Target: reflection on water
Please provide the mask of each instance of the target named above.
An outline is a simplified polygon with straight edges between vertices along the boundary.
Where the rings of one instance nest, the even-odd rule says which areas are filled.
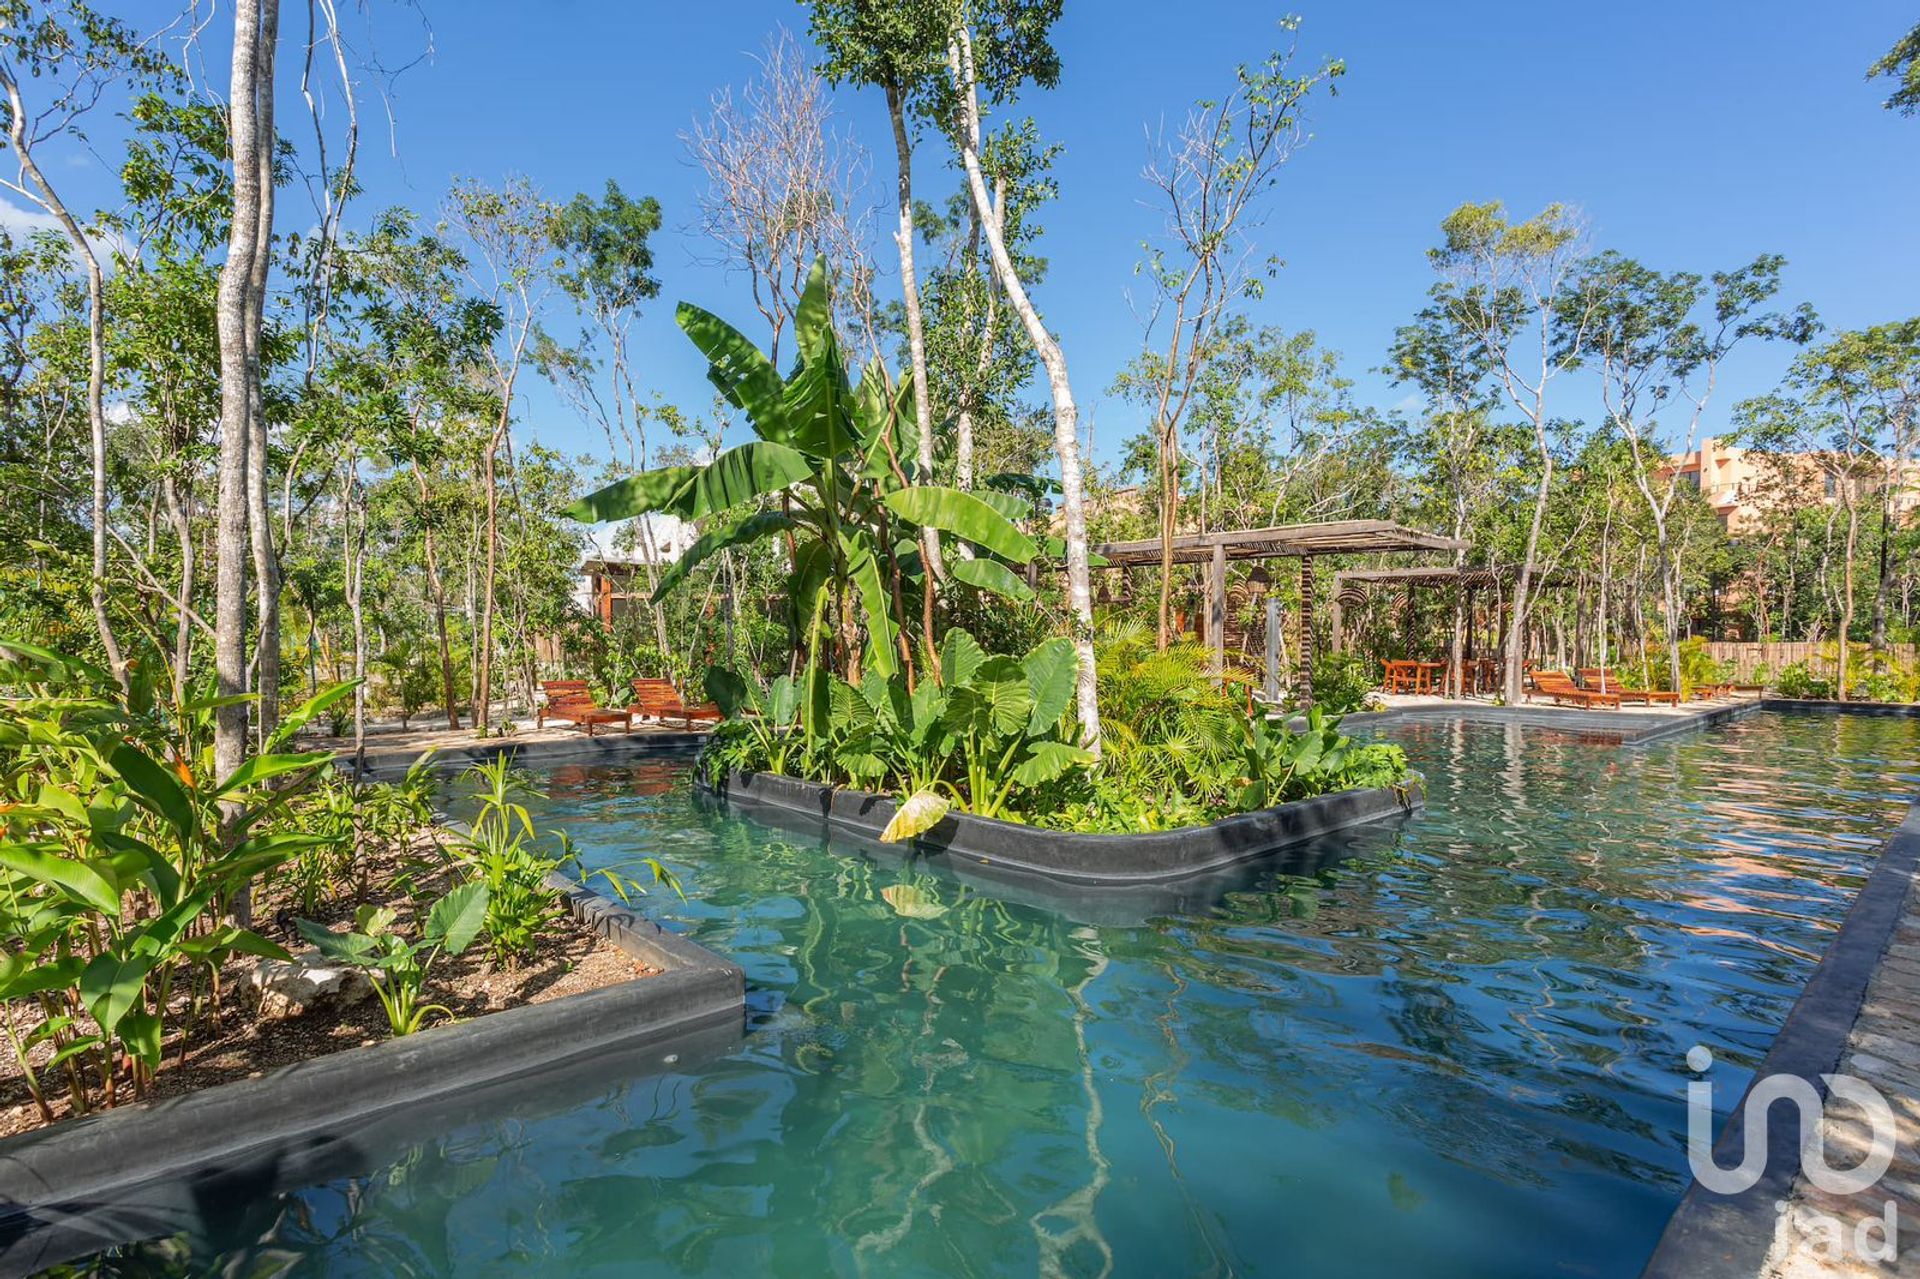
[[[1714,1048],[1724,1102],[1757,1062],[1920,779],[1920,742],[1908,721],[1760,716],[1700,735],[1622,750],[1516,726],[1422,722],[1391,729],[1429,778],[1429,807],[1412,822],[1345,835],[1313,874],[1246,873],[1198,907],[1129,922],[1091,922],[1018,894],[756,825],[693,803],[683,762],[551,771],[542,806],[595,861],[659,855],[684,879],[688,902],[653,896],[655,913],[742,963],[750,984],[750,1033],[739,1051],[678,1073],[618,1080],[560,1113],[505,1113],[414,1144],[379,1172],[257,1202],[243,1222],[200,1233],[183,1267],[280,1258],[298,1274],[945,1274],[1632,1275],[1643,1261],[1684,1185],[1682,1054],[1696,1042]]]

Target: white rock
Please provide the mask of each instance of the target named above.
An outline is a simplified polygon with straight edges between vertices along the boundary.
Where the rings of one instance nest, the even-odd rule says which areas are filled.
[[[259,994],[260,1012],[263,1017],[274,1018],[298,1015],[322,1003],[353,1004],[371,995],[370,981],[362,970],[324,960],[315,949],[294,952],[289,960],[261,959],[248,977],[248,985]]]

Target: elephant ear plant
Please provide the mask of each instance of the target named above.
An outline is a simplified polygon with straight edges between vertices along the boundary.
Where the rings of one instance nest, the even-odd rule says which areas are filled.
[[[356,928],[342,935],[310,920],[298,920],[299,931],[328,960],[366,970],[395,1036],[411,1035],[423,1028],[429,1015],[438,1013],[451,1021],[455,1015],[445,1005],[422,1003],[422,992],[430,967],[442,954],[457,955],[470,948],[486,924],[489,894],[487,884],[476,879],[456,887],[438,899],[429,910],[417,940],[409,940],[393,929],[398,915],[392,908],[362,905],[356,913]]]
[[[1059,637],[1044,641],[1022,658],[988,655],[966,630],[954,629],[943,640],[933,678],[922,679],[910,689],[903,677],[884,678],[869,669],[857,685],[835,677],[828,682],[823,710],[813,716],[778,714],[790,701],[779,683],[765,693],[752,692],[736,674],[712,671],[706,686],[729,716],[710,742],[705,757],[710,781],[717,783],[727,770],[766,770],[890,791],[905,797],[881,838],[893,843],[926,832],[953,809],[990,817],[1010,816],[1015,794],[1048,784],[1092,763],[1093,755],[1075,743],[1071,715],[1076,667],[1071,641]]]

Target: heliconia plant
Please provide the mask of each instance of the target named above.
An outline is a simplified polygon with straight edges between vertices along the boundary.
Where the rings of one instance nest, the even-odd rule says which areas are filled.
[[[705,465],[660,467],[610,484],[570,507],[566,514],[586,522],[621,520],[659,511],[702,524],[698,538],[662,576],[653,595],[656,601],[679,586],[696,566],[725,550],[776,537],[787,541],[792,563],[788,592],[795,627],[813,642],[817,630],[841,639],[842,673],[855,680],[869,672],[885,677],[916,662],[907,635],[925,584],[919,533],[930,527],[966,544],[972,556],[952,556],[947,570],[954,579],[991,594],[1025,600],[1033,593],[1016,569],[1036,558],[1042,548],[1016,524],[1032,510],[1026,499],[993,488],[969,491],[938,485],[915,467],[917,424],[910,378],[896,383],[877,359],[853,385],[832,322],[827,268],[816,260],[795,316],[798,363],[784,380],[767,355],[728,323],[692,304],[679,305],[676,321],[709,361],[708,380],[745,416],[757,438],[721,452]],[[934,661],[931,637],[924,637],[924,661]]]

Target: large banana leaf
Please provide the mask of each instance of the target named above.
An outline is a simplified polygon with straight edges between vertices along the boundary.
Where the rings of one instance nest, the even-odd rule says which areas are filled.
[[[891,675],[897,668],[895,646],[897,631],[890,609],[891,598],[880,561],[870,538],[857,534],[842,534],[841,543],[849,574],[856,587],[868,634],[865,662],[866,668],[884,676]]]
[[[788,582],[788,603],[794,628],[798,632],[805,633],[816,599],[829,585],[834,567],[828,545],[818,540],[807,540],[799,543]]]
[[[981,558],[956,560],[948,566],[952,575],[961,582],[987,592],[1020,601],[1029,601],[1036,595],[1023,578],[998,561]]]
[[[737,446],[718,455],[689,482],[684,514],[691,520],[726,511],[766,494],[774,493],[814,477],[815,467],[802,453],[781,443],[761,439]]]
[[[788,380],[783,397],[783,412],[789,431],[788,443],[811,456],[831,464],[860,449],[855,399],[836,343],[829,342]]]
[[[621,520],[655,511],[683,514],[687,486],[701,468],[693,466],[672,466],[657,469],[623,479],[596,491],[568,507],[563,514],[578,521],[592,523]]]
[[[806,283],[795,310],[794,329],[801,359],[809,364],[817,360],[831,347],[838,347],[833,324],[828,272],[824,255],[819,255],[811,265]]]
[[[708,379],[727,401],[747,414],[760,438],[784,442],[789,435],[782,408],[783,381],[770,359],[734,327],[698,306],[682,302],[676,310],[676,321],[709,361]]]
[[[894,513],[915,524],[938,529],[966,539],[1007,560],[1024,563],[1036,557],[1037,549],[1033,540],[1019,530],[1002,514],[973,494],[942,486],[922,485],[898,490],[884,496],[883,502]]]
[[[698,565],[724,549],[748,544],[792,527],[792,520],[781,511],[762,511],[706,531],[665,571],[650,597],[655,603],[662,599],[683,580]]]
[[[1027,518],[1032,512],[1032,503],[1020,496],[990,488],[977,488],[972,491],[973,495],[986,503],[1008,519],[1015,521]]]

